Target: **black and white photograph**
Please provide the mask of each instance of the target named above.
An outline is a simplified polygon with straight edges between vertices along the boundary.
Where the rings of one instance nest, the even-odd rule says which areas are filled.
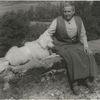
[[[15,100],[19,99],[34,100],[77,100],[81,99],[88,100],[94,100],[92,99],[99,100],[100,98],[100,10],[100,1],[87,1],[53,0],[49,1],[35,0],[10,0],[12,1],[6,0],[0,0],[0,99],[4,99]]]

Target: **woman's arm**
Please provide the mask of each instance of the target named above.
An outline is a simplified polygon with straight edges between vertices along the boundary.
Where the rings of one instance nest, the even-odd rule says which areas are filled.
[[[84,52],[88,54],[92,54],[93,52],[89,49],[87,40],[86,31],[83,23],[82,21],[82,26],[81,30],[80,39],[81,42],[84,46]]]
[[[47,33],[51,35],[53,35],[55,32],[56,31],[57,19],[54,19],[51,24],[48,28],[43,34],[47,34]]]
[[[86,37],[86,32],[83,22],[82,23],[81,32],[80,37],[80,39],[81,43],[85,46],[83,47],[88,47],[87,36]]]

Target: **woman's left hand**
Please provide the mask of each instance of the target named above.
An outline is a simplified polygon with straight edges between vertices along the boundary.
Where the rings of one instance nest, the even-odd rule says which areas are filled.
[[[84,52],[87,54],[93,54],[92,50],[90,49],[88,48],[90,47],[84,47]]]

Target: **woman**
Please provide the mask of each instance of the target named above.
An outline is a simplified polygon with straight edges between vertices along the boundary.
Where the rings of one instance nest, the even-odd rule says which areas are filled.
[[[84,85],[88,87],[91,92],[95,91],[94,90],[93,87],[93,83],[96,76],[96,70],[97,66],[94,58],[91,51],[88,46],[86,33],[82,20],[79,16],[75,16],[75,8],[72,4],[68,3],[64,5],[63,15],[58,17],[55,19],[53,21],[50,26],[45,32],[51,34],[54,38],[55,50],[56,50],[58,54],[62,56],[64,60],[66,65],[69,82],[72,90],[74,94],[78,95],[80,92],[79,87],[79,83],[84,83]]]

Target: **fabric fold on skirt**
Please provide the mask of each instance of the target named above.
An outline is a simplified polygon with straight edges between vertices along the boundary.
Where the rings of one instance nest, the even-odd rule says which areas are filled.
[[[74,82],[75,80],[82,79],[89,77],[96,77],[97,70],[97,66],[93,55],[89,55],[84,52],[84,49],[82,44],[73,44],[71,45],[64,45],[61,47],[56,48],[58,54],[60,54],[64,59],[66,64],[67,64],[66,68],[67,67],[68,72],[71,82]]]

